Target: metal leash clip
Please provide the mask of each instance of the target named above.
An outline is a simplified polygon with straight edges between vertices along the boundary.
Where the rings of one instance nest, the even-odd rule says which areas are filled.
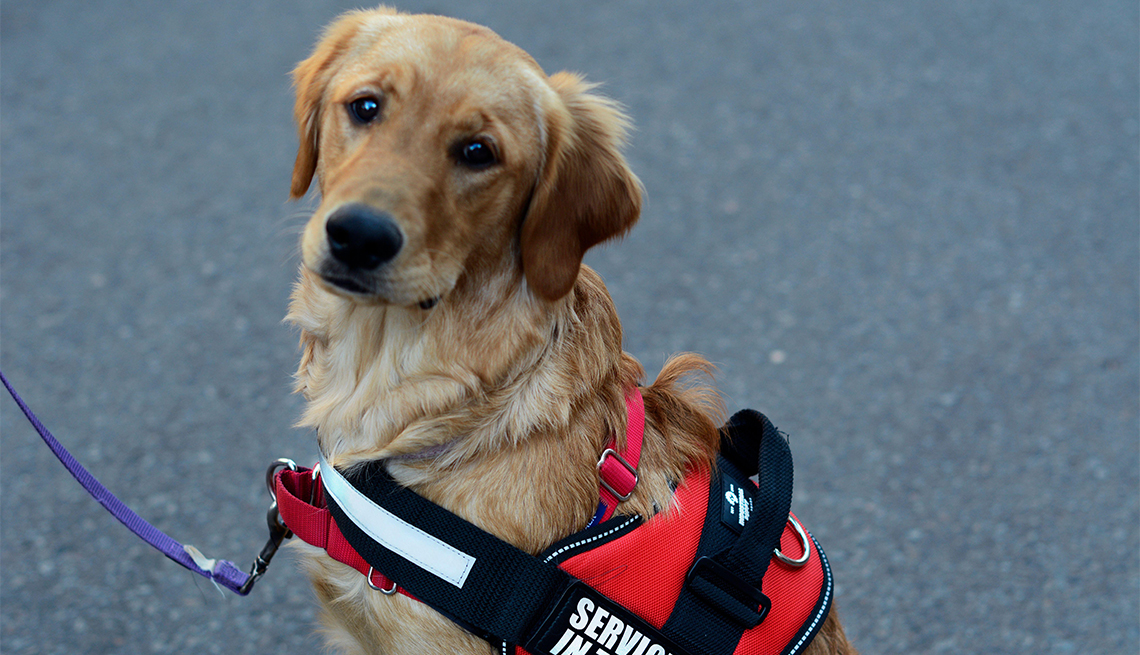
[[[278,508],[274,484],[275,477],[278,469],[287,468],[292,471],[297,471],[298,467],[292,459],[280,458],[272,463],[268,468],[266,474],[266,481],[268,490],[273,500],[267,512],[266,517],[269,533],[269,537],[265,545],[254,561],[249,573],[249,577],[238,592],[243,595],[248,594],[257,580],[264,574],[268,567],[270,562],[284,540],[292,536],[292,533],[283,522]]]

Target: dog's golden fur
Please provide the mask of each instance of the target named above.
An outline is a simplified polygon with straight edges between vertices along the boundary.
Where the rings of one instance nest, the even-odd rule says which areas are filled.
[[[300,424],[317,429],[321,451],[338,468],[384,457],[398,482],[532,554],[586,526],[598,500],[597,458],[612,434],[624,441],[626,418],[623,391],[643,378],[642,366],[622,350],[622,327],[602,280],[580,261],[587,248],[628,231],[640,214],[640,186],[621,154],[627,122],[620,110],[572,73],[547,77],[531,57],[484,28],[453,19],[406,15],[383,8],[346,14],[329,27],[314,51],[294,72],[300,141],[291,194],[300,198],[316,178],[322,200],[302,235],[302,269],[287,319],[301,328],[302,355],[296,386],[309,402]],[[370,590],[363,576],[310,547],[301,546],[305,566],[316,588],[330,644],[346,653],[489,653],[490,647],[419,602]],[[711,373],[709,364],[693,354],[671,358],[653,384],[643,388],[647,416],[639,486],[618,512],[647,514],[670,507],[671,487],[689,468],[713,465],[723,410],[714,390],[684,379]],[[355,202],[390,214],[403,237],[397,256],[347,289],[326,274],[331,256],[325,223],[333,212]],[[477,141],[492,148],[496,161],[488,167],[463,166],[456,158],[456,145]],[[837,621],[829,618],[811,653],[850,652]],[[351,119],[346,105],[363,96],[378,99],[381,115],[365,125]]]

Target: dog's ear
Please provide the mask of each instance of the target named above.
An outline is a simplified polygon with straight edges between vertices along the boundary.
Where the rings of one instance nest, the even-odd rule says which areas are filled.
[[[591,93],[592,87],[575,74],[559,73],[548,79],[555,96],[545,103],[546,158],[521,230],[520,244],[525,278],[536,294],[548,300],[561,298],[571,290],[576,280],[584,254],[590,247],[628,231],[638,219],[641,202],[641,185],[621,154],[628,128],[628,120],[615,102]]]
[[[298,128],[299,146],[292,177],[290,199],[295,200],[301,197],[307,192],[317,168],[319,145],[319,131],[322,107],[326,90],[335,70],[336,64],[348,49],[363,20],[363,12],[350,12],[328,26],[310,56],[298,64],[292,73],[296,96],[294,118]]]

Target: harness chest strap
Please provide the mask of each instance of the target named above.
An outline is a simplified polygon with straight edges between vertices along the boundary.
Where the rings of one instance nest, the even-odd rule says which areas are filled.
[[[433,607],[473,633],[495,642],[523,644],[534,653],[560,653],[571,644],[571,635],[567,637],[566,625],[588,628],[586,621],[595,616],[623,617],[623,625],[640,627],[636,635],[655,635],[644,639],[678,655],[685,653],[647,623],[558,568],[541,561],[488,534],[471,536],[480,529],[453,516],[447,520],[450,542],[459,543],[472,554],[458,551],[456,560],[470,562],[457,568],[432,562],[430,557],[419,558],[408,568],[407,551],[385,563],[385,569],[406,580],[408,575],[428,586]],[[326,549],[330,556],[369,576],[371,585],[386,592],[397,586],[372,568],[343,535],[334,516],[342,513],[341,505],[359,505],[366,499],[351,483],[348,490],[341,488],[340,504],[321,484],[341,475],[323,461],[320,476],[308,469],[278,472],[276,485],[280,509],[298,536],[308,543]],[[399,493],[401,488],[375,470],[368,477],[373,484],[369,496],[377,491],[377,484],[402,497],[386,504],[398,512],[419,514],[434,507],[424,499]],[[323,509],[298,497],[312,493],[329,505]],[[428,576],[414,570],[397,573],[388,567],[415,569],[434,564]],[[480,574],[468,579],[476,559],[482,563]],[[384,555],[364,547],[369,559]],[[641,521],[634,516],[625,523],[631,528]],[[428,540],[450,545],[427,534]],[[430,517],[420,523],[437,523]],[[401,586],[399,592],[414,597]],[[359,545],[362,535],[354,535]]]
[[[276,478],[276,497],[281,516],[292,532],[307,543],[326,550],[330,557],[355,569],[367,577],[371,586],[386,593],[407,592],[373,567],[352,547],[341,532],[327,505],[320,471],[335,471],[324,463],[317,470],[281,471]],[[633,387],[627,390],[625,397],[628,414],[625,448],[618,452],[616,439],[611,439],[599,459],[599,508],[590,525],[595,525],[611,518],[618,504],[628,499],[636,487],[638,480],[636,471],[642,449],[645,417],[644,402],[640,389]]]

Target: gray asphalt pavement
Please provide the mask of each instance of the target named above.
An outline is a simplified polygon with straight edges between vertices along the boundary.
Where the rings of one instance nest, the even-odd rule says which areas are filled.
[[[729,407],[755,406],[791,435],[797,467],[794,507],[827,550],[837,577],[837,601],[849,634],[864,653],[1137,653],[1140,648],[1140,262],[1138,5],[1127,1],[757,2],[435,2],[402,5],[482,22],[533,54],[548,71],[580,70],[628,107],[638,127],[628,155],[648,192],[642,223],[626,240],[591,254],[624,316],[627,346],[654,374],[670,352],[694,349],[717,363]],[[113,490],[151,522],[208,554],[248,564],[264,539],[263,467],[279,455],[313,461],[313,435],[291,428],[301,409],[290,389],[298,335],[281,321],[298,262],[296,240],[311,202],[285,202],[296,144],[288,72],[346,2],[5,2],[0,9],[0,366],[55,434]],[[69,479],[8,399],[0,397],[0,652],[15,654],[309,652],[320,648],[311,593],[286,554],[247,599],[222,594],[133,538]]]

